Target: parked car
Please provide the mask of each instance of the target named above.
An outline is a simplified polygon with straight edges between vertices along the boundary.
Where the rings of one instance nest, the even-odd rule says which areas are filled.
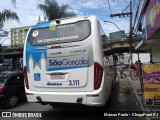
[[[20,101],[22,98],[26,99],[26,97],[24,87],[24,73],[21,71],[13,71],[15,72],[8,71],[4,71],[6,72],[1,72],[0,75],[0,104],[3,104],[5,108],[12,108],[16,106]]]

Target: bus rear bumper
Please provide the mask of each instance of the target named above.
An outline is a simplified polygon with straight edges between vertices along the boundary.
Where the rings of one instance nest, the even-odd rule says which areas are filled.
[[[27,92],[27,98],[28,102],[36,102],[44,104],[59,103],[67,103],[80,104],[90,106],[104,106],[106,102],[106,100],[103,92],[101,88],[97,90],[92,92],[38,92],[34,91],[34,92],[29,90],[25,91]]]

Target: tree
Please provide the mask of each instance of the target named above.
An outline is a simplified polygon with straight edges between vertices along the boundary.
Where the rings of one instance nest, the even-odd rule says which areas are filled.
[[[68,4],[65,4],[61,6],[59,6],[56,0],[45,0],[44,3],[45,4],[38,4],[37,8],[41,10],[45,14],[47,19],[50,20],[58,19],[64,17],[70,17],[75,16],[77,15],[73,12],[69,11],[66,10],[70,7],[69,6]]]
[[[16,12],[12,12],[14,11],[4,9],[4,10],[0,12],[0,30],[3,26],[5,21],[13,19],[19,21],[19,17],[17,16]],[[2,36],[0,36],[1,38],[0,39],[6,35],[7,34],[8,36],[8,32],[3,30],[2,31]],[[12,4],[16,7],[16,0],[11,0]],[[3,58],[4,57],[0,56],[0,63],[3,63]],[[1,44],[4,42],[0,43],[0,52],[1,54],[2,50]]]
[[[17,16],[16,12],[13,12],[9,10],[4,9],[6,10],[4,10],[1,12],[0,13],[0,26],[2,27],[5,21],[9,20],[10,18],[10,20],[13,19],[19,21],[19,17]]]
[[[19,17],[17,16],[16,12],[10,11],[12,10],[5,10],[7,9],[3,10],[4,11],[0,12],[0,28],[3,27],[4,22],[10,19],[10,20],[13,19],[19,21]],[[11,2],[16,8],[16,0],[11,0]]]

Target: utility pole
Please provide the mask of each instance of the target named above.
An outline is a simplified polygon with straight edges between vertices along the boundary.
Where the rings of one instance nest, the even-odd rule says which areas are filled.
[[[130,17],[130,28],[129,41],[129,58],[130,62],[129,62],[131,65],[132,61],[132,30],[133,32],[132,23],[132,0],[130,0],[130,14],[131,12]]]
[[[130,26],[129,39],[129,64],[133,63],[132,62],[132,47],[133,49],[132,44],[132,30],[133,32],[132,23],[132,0],[130,0],[130,12],[122,13],[124,12],[116,14],[111,14],[110,17],[114,17],[117,16],[122,17],[120,16],[124,17],[125,15],[130,16]]]

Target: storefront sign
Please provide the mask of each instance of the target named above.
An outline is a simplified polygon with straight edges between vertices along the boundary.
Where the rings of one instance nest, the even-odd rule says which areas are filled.
[[[145,103],[151,105],[160,105],[160,64],[144,64],[142,70],[143,68],[143,74],[142,72],[143,77],[144,89],[144,93]]]
[[[158,35],[157,31],[160,27],[160,0],[151,0],[144,15],[145,19],[146,17],[146,23],[147,33],[146,37],[147,35],[147,39],[160,38],[159,33]],[[158,31],[159,32],[160,34],[160,31]]]

